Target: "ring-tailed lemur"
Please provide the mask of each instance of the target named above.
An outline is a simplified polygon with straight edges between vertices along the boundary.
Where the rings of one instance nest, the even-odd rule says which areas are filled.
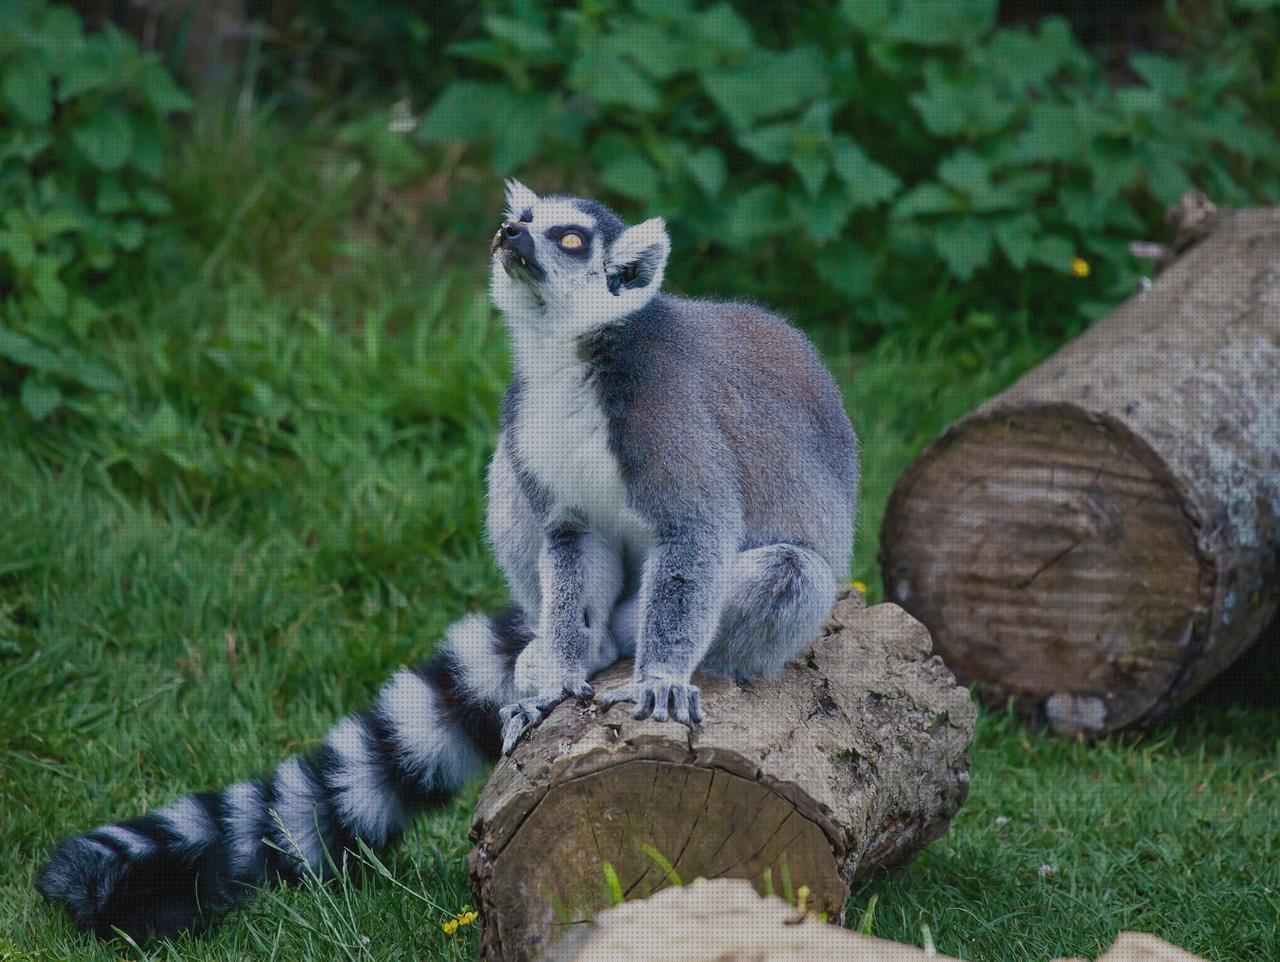
[[[176,932],[227,906],[258,884],[325,874],[358,839],[376,849],[394,841],[414,813],[445,799],[565,697],[591,698],[590,676],[622,656],[635,655],[633,681],[603,695],[602,706],[634,701],[635,717],[696,723],[702,716],[694,669],[741,677],[773,674],[821,629],[851,553],[857,482],[857,443],[835,385],[807,340],[782,319],[753,306],[682,299],[659,293],[671,245],[660,218],[629,227],[599,203],[566,196],[539,197],[518,182],[508,182],[506,219],[492,242],[492,296],[509,323],[516,373],[504,403],[501,434],[489,473],[488,534],[513,593],[513,608],[497,617],[469,616],[450,628],[436,657],[392,676],[371,708],[345,719],[314,751],[287,760],[267,776],[183,799],[131,821],[109,825],[60,844],[39,876],[44,895],[65,905],[78,924],[106,937],[116,926],[135,938]]]

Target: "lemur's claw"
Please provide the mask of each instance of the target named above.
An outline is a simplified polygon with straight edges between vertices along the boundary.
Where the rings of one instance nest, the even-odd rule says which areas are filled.
[[[633,713],[633,719],[642,720],[651,717],[656,721],[674,720],[687,725],[700,724],[704,718],[700,700],[700,689],[694,685],[656,681],[652,682],[633,682],[608,691],[601,696],[601,707],[605,710],[620,702],[634,702],[637,706]]]
[[[503,739],[502,750],[503,755],[510,755],[525,731],[537,726],[560,702],[569,697],[590,701],[595,691],[585,680],[567,685],[560,695],[555,697],[527,699],[502,707],[499,712]]]

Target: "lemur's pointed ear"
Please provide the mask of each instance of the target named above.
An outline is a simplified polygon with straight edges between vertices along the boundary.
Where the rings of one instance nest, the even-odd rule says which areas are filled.
[[[506,189],[507,214],[509,220],[518,220],[524,211],[536,204],[538,197],[532,190],[516,179],[506,179],[505,185]]]
[[[617,296],[624,289],[649,287],[660,288],[671,249],[670,241],[663,218],[655,217],[625,230],[614,242],[609,252],[606,270],[610,290]]]

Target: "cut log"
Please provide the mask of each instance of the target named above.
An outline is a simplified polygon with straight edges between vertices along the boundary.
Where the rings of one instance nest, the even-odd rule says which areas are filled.
[[[1220,213],[1210,234],[1159,275],[1156,281],[1006,390],[946,430],[904,473],[890,499],[882,529],[884,592],[928,626],[938,651],[963,681],[976,682],[984,701],[1047,720],[1061,733],[1102,733],[1149,724],[1195,693],[1253,642],[1276,612],[1280,597],[1280,210]]]
[[[556,944],[548,955],[548,962],[649,962],[656,959],[678,959],[682,962],[923,962],[959,962],[913,946],[887,941],[824,924],[780,899],[759,897],[745,881],[719,880],[661,892],[646,900],[627,903],[602,913],[593,925],[580,928]],[[1123,931],[1099,962],[1203,962],[1199,958],[1153,936]]]
[[[808,887],[813,910],[841,918],[850,883],[875,870],[905,863],[925,844],[942,834],[967,793],[969,752],[976,713],[970,697],[936,656],[924,628],[894,604],[865,609],[858,595],[840,599],[823,634],[776,678],[742,683],[699,675],[706,721],[698,728],[631,719],[632,705],[616,705],[607,712],[570,702],[561,705],[497,768],[482,792],[472,828],[471,885],[482,916],[481,953],[490,961],[539,959],[551,943],[613,901],[610,891],[640,899],[671,883],[663,858],[680,879],[728,877],[746,879],[762,890]],[[594,681],[598,691],[628,678],[630,662],[620,662]]]

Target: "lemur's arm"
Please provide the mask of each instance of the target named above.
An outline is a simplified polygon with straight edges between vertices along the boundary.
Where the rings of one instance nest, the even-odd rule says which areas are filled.
[[[547,525],[538,562],[541,600],[538,634],[516,661],[513,681],[523,700],[501,709],[505,751],[510,751],[526,727],[537,724],[550,709],[567,697],[590,699],[594,691],[586,679],[617,657],[607,626],[610,612],[622,586],[621,561],[605,542],[584,527],[579,518],[566,517]]]
[[[721,613],[728,563],[735,549],[733,537],[723,526],[694,522],[675,528],[657,544],[646,560],[640,591],[642,617],[633,681],[602,695],[604,708],[621,701],[636,702],[635,717],[665,721],[670,717],[687,724],[702,721],[699,689],[691,683],[691,676],[711,645]]]

